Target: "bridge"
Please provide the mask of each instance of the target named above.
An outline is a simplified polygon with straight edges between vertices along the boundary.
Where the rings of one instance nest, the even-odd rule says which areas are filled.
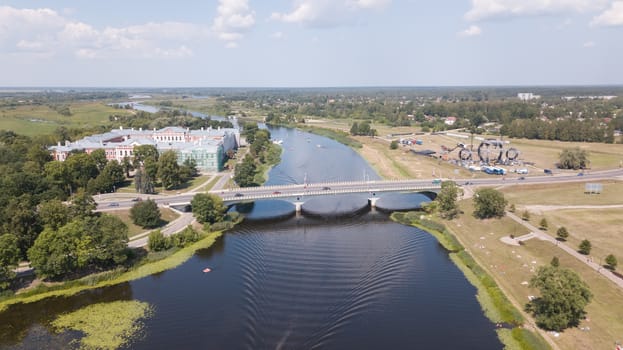
[[[435,196],[441,190],[441,183],[437,181],[427,180],[380,180],[378,181],[358,181],[281,185],[265,186],[209,191],[209,193],[220,196],[226,204],[232,204],[243,202],[266,199],[283,199],[291,201],[295,204],[297,210],[299,212],[305,198],[346,194],[363,193],[368,193],[370,198],[371,205],[374,206],[378,198],[376,193],[403,191],[425,193]],[[173,203],[169,203],[170,206],[184,206],[190,204],[191,197],[182,201],[177,201]]]

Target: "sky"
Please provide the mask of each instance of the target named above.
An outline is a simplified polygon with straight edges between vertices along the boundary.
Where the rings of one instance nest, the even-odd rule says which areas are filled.
[[[0,86],[23,87],[49,86],[70,87],[314,87],[369,86],[590,85],[623,84],[623,0],[202,0],[159,1],[135,0],[80,1],[76,0],[0,0]]]

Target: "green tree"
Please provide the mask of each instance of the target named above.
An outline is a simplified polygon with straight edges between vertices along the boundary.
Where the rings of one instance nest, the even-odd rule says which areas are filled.
[[[126,177],[127,178],[131,177],[130,176],[130,171],[134,170],[134,166],[133,166],[131,161],[129,157],[124,157],[121,164]]]
[[[527,221],[530,219],[530,214],[528,210],[526,208],[522,214],[522,220]]]
[[[612,254],[610,254],[605,258],[605,262],[607,265],[608,269],[613,270],[613,272],[616,268],[618,264],[617,258]]]
[[[478,218],[483,219],[495,217],[503,217],[505,214],[505,210],[507,202],[502,193],[492,188],[484,188],[476,191],[476,192],[473,198],[474,204],[474,215]]]
[[[564,226],[561,226],[557,231],[557,233],[556,233],[559,240],[564,241],[568,238],[569,234],[567,230]]]
[[[150,251],[161,251],[170,249],[172,247],[172,243],[170,239],[164,236],[160,230],[155,230],[149,234],[148,241],[148,247]]]
[[[259,185],[255,181],[255,175],[257,171],[257,166],[254,159],[248,153],[241,163],[236,166],[234,173],[234,181],[241,187],[250,187]]]
[[[592,247],[592,245],[590,241],[586,239],[582,241],[579,246],[579,252],[584,255],[589,255],[591,251]]]
[[[394,141],[391,141],[390,145],[390,149],[393,150],[399,149],[398,148],[399,145],[397,140],[392,140]]]
[[[195,159],[190,158],[186,158],[183,163],[180,167],[180,176],[182,181],[185,182],[199,175],[199,171],[198,171]],[[233,152],[233,150],[228,150],[228,152],[231,151]]]
[[[161,214],[155,201],[149,199],[144,201],[138,202],[131,208],[130,213],[130,217],[133,221],[133,223],[144,228],[154,228],[160,226],[161,222]]]
[[[350,130],[350,134],[353,135],[359,135],[359,124],[357,122],[353,122],[353,123]]]
[[[555,267],[559,267],[560,265],[559,258],[555,256],[551,259],[550,266]]]
[[[157,175],[161,182],[163,187],[167,189],[173,188],[179,186],[181,183],[180,172],[180,168],[177,162],[177,155],[174,151],[170,150],[165,152],[159,157],[158,164],[158,170]]]
[[[97,220],[95,230],[90,231],[90,236],[89,240],[95,249],[91,262],[95,263],[100,266],[106,266],[124,263],[127,258],[128,226],[120,219],[114,215],[103,214]]]
[[[108,162],[106,155],[106,153],[104,149],[97,149],[90,153],[90,156],[93,160],[96,165],[97,169],[101,172],[107,164]]]
[[[159,154],[156,147],[152,145],[141,145],[139,146],[135,146],[133,151],[134,157],[133,165],[135,169],[142,168],[144,173],[146,173],[153,182],[157,178]]]
[[[57,199],[52,199],[52,200],[41,203],[38,210],[41,221],[44,225],[53,229],[56,230],[65,225],[70,219],[70,208],[59,200]]]
[[[57,231],[47,228],[42,232],[28,252],[28,257],[32,266],[38,276],[54,278],[76,270],[79,266],[78,246],[81,240],[83,227],[77,220],[62,227]]]
[[[72,198],[71,201],[70,210],[72,217],[89,217],[93,215],[93,210],[95,210],[97,206],[96,202],[90,194],[83,190],[79,190]]]
[[[12,198],[4,210],[5,219],[3,220],[1,232],[13,234],[18,240],[18,244],[22,257],[26,257],[27,250],[31,247],[42,230],[42,226],[36,208],[30,195],[23,195],[17,198]]]
[[[137,193],[147,194],[154,193],[154,184],[152,179],[147,172],[145,172],[143,168],[139,167],[136,171],[134,178],[135,188]]]
[[[547,218],[542,218],[539,224],[541,230],[545,230],[545,232],[548,228],[548,223],[546,219]]]
[[[0,290],[7,288],[11,279],[15,277],[14,269],[18,264],[20,257],[20,250],[18,246],[18,238],[11,234],[0,235]]]
[[[451,219],[457,216],[459,211],[457,202],[458,198],[462,193],[462,189],[461,189],[452,181],[444,181],[441,185],[441,190],[436,199],[435,199],[439,204],[438,208],[440,211],[441,216],[446,218]]]
[[[587,151],[577,147],[572,149],[565,149],[560,153],[559,160],[559,167],[563,169],[572,169],[576,170],[579,169],[583,169],[587,167],[589,163]]]
[[[197,193],[191,201],[192,211],[198,222],[203,223],[211,223],[222,221],[227,209],[220,197],[212,194]]]
[[[516,207],[514,203],[512,204],[510,204],[508,211],[512,213],[515,213],[516,209]]]
[[[538,268],[537,274],[530,280],[530,287],[539,289],[541,295],[527,304],[527,310],[534,315],[538,326],[547,330],[561,331],[569,327],[577,326],[585,314],[584,310],[592,298],[592,294],[585,282],[582,281],[576,273],[568,269],[550,266]]]
[[[99,173],[96,162],[87,153],[77,153],[69,156],[65,162],[68,169],[72,185],[74,190],[78,188],[86,188],[89,180],[95,178]]]

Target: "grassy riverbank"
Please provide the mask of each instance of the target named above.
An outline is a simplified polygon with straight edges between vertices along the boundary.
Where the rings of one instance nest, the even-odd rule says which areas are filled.
[[[31,290],[0,300],[0,313],[9,307],[8,306],[18,303],[32,303],[49,297],[66,296],[70,296],[85,290],[109,286],[138,279],[174,268],[180,265],[192,257],[197,250],[210,247],[223,233],[219,231],[206,234],[204,238],[197,242],[189,246],[179,249],[172,249],[170,251],[147,255],[139,264],[128,269],[121,268],[114,270],[88,276],[78,280],[70,281],[50,286],[41,285]]]
[[[478,291],[477,298],[486,316],[493,322],[507,325],[506,329],[497,329],[500,340],[504,342],[507,349],[550,349],[546,341],[537,334],[521,327],[525,320],[521,313],[511,302],[497,285],[495,281],[473,258],[465,249],[452,232],[447,229],[444,225],[432,220],[421,217],[422,213],[418,212],[401,213],[397,212],[391,215],[392,220],[407,225],[417,227],[432,234],[449,253],[451,259],[463,273],[470,282]]]

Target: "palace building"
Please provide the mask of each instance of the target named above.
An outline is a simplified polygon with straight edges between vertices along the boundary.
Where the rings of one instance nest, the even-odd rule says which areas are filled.
[[[226,153],[230,150],[236,150],[240,144],[240,134],[238,129],[227,128],[191,130],[179,127],[166,127],[158,130],[126,129],[120,128],[103,134],[91,135],[74,142],[66,141],[62,145],[60,141],[57,146],[48,147],[55,160],[64,161],[72,151],[83,151],[89,154],[98,149],[104,149],[108,160],[114,159],[120,162],[126,157],[133,157],[134,146],[153,145],[160,153],[170,150],[176,151],[179,165],[187,159],[194,159],[199,170],[206,172],[222,171],[226,157]]]

